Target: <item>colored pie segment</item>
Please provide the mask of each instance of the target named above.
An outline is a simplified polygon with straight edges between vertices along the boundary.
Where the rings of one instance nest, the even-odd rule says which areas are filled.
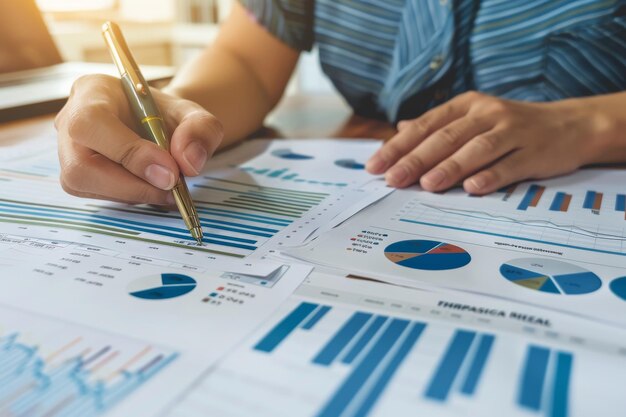
[[[164,273],[160,275],[143,277],[130,283],[127,289],[130,295],[137,298],[152,300],[161,300],[175,298],[186,294],[192,291],[197,285],[196,280],[188,276],[174,273]]]
[[[386,247],[384,253],[387,259],[396,264],[408,268],[420,270],[446,270],[459,268],[468,264],[471,260],[471,256],[463,249],[454,245],[442,242],[427,240],[407,240],[394,243]]]
[[[617,278],[610,283],[610,288],[613,293],[618,297],[625,301],[626,301],[626,277],[619,277],[621,278]]]
[[[343,168],[357,170],[361,170],[365,169],[365,165],[356,161],[353,159],[341,159],[335,161],[335,165]]]
[[[271,152],[272,155],[279,158],[283,159],[292,160],[306,160],[313,159],[313,156],[302,154],[296,153],[287,148],[288,149],[278,149]]]
[[[510,261],[504,264],[500,267],[500,271],[503,277],[512,282],[523,287],[542,292],[555,294],[572,295],[586,294],[596,291],[601,287],[602,283],[599,277],[592,272],[576,265],[550,259],[534,258],[523,258]]]

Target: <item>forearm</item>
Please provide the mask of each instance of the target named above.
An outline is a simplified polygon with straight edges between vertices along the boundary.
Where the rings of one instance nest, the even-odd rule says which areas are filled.
[[[261,84],[251,71],[237,56],[226,49],[214,46],[199,58],[186,67],[182,69],[165,91],[174,95],[197,102],[217,117],[223,125],[225,134],[221,147],[225,147],[245,137],[260,128],[266,115],[272,108],[274,104]]]

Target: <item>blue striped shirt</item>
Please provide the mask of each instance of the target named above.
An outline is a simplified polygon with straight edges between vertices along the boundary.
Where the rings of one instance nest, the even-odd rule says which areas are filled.
[[[456,95],[469,90],[476,90],[509,99],[531,101],[548,101],[626,91],[626,0],[240,0],[257,20],[279,39],[298,50],[310,50],[314,45],[318,46],[322,69],[358,114],[394,121],[414,117]]]

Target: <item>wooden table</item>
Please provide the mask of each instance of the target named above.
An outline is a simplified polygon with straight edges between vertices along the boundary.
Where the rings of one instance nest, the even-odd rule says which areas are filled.
[[[321,138],[332,137],[389,139],[395,133],[395,129],[390,125],[380,121],[367,119],[353,115],[350,109],[339,96],[332,95],[286,96],[273,113],[268,117],[266,126],[253,136],[258,137],[291,138]],[[8,146],[19,141],[39,135],[54,132],[53,115],[48,115],[0,124],[0,146]]]

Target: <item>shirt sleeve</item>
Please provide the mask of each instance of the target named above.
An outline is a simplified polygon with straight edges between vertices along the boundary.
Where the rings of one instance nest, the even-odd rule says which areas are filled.
[[[294,49],[299,50],[310,51],[314,42],[314,33],[313,29],[314,17],[314,0],[238,0],[249,12],[256,21],[263,26],[273,35]]]

